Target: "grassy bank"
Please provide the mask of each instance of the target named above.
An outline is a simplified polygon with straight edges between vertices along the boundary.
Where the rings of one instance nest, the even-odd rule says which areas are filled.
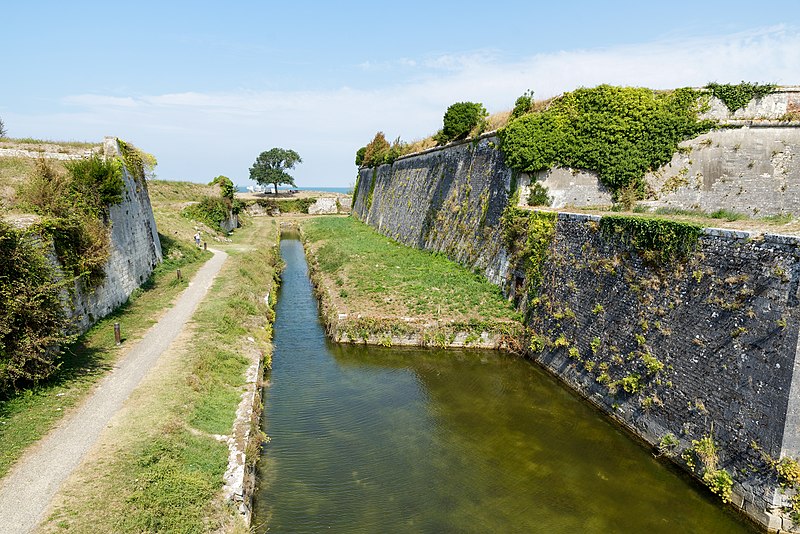
[[[224,503],[221,495],[222,477],[228,462],[228,447],[221,435],[229,435],[245,384],[245,374],[254,356],[269,355],[272,313],[264,298],[268,293],[274,302],[277,226],[271,219],[260,219],[234,234],[232,243],[222,246],[230,256],[207,297],[199,307],[187,332],[161,359],[102,436],[91,456],[68,482],[44,530],[82,532],[185,532],[246,530],[230,506]]]
[[[406,247],[379,234],[359,221],[344,217],[320,217],[302,221],[314,283],[322,299],[323,312],[330,332],[337,340],[375,342],[386,345],[404,341],[413,344],[445,346],[453,344],[474,345],[485,344],[487,338],[511,340],[520,326],[518,314],[492,283],[442,256]]]
[[[131,295],[129,301],[110,316],[99,322],[67,349],[62,359],[59,371],[49,379],[0,402],[0,476],[4,475],[27,447],[48,432],[61,417],[82,400],[94,384],[109,371],[117,360],[159,317],[175,298],[187,285],[187,281],[211,254],[202,252],[190,245],[162,235],[161,239],[166,261],[158,266],[148,281]],[[116,321],[121,324],[124,342],[119,348],[115,345],[113,325]],[[178,282],[175,273],[176,268],[182,269],[185,278]]]

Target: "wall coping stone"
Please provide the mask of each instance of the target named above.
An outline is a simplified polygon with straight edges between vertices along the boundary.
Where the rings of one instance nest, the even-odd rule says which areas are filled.
[[[753,237],[753,233],[748,231],[740,230],[707,227],[702,230],[704,235],[708,236],[725,238],[735,240],[745,240]]]
[[[785,245],[800,245],[800,236],[778,234],[764,233],[763,238],[765,242],[778,244]]]
[[[557,212],[557,218],[561,220],[580,221],[590,221],[599,222],[603,216],[592,214],[578,213],[568,212]]]

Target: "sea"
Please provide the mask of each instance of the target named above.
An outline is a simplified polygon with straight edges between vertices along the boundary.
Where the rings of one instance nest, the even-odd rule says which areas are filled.
[[[297,187],[278,187],[279,192],[293,189],[305,191],[315,191],[330,192],[348,194],[352,193],[352,187],[339,187],[317,186],[306,186],[308,187],[299,186]],[[248,191],[246,186],[237,186],[237,192],[246,192]],[[272,191],[272,186],[269,186],[269,190]]]

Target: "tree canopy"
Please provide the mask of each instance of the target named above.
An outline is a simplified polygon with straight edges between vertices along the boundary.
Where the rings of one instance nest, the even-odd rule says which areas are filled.
[[[278,185],[295,185],[294,178],[285,171],[291,169],[298,163],[303,163],[298,153],[290,149],[285,149],[276,147],[259,154],[250,170],[250,178],[258,183],[263,185],[270,184],[274,184],[276,196]]]

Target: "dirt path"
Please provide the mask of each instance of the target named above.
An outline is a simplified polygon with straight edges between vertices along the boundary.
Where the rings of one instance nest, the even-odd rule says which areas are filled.
[[[52,500],[62,485],[96,441],[101,432],[162,354],[180,333],[204,297],[227,257],[224,252],[214,251],[216,255],[202,266],[175,304],[117,364],[111,374],[101,381],[96,389],[75,412],[29,450],[22,459],[0,483],[0,533],[27,533],[43,520]]]

